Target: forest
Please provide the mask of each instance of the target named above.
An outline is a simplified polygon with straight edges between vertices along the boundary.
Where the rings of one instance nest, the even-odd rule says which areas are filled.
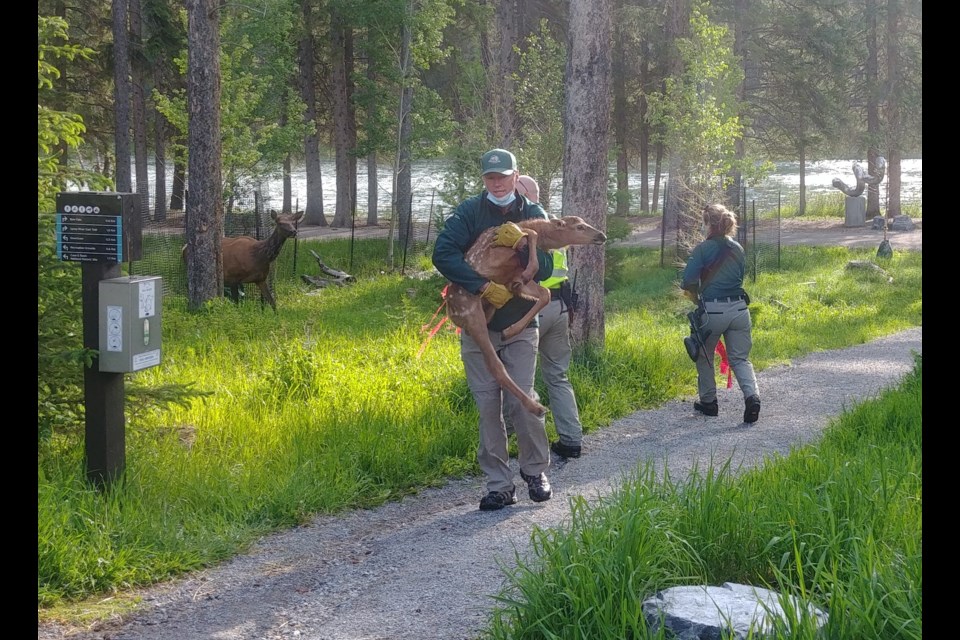
[[[313,0],[258,0],[249,4],[203,0],[122,0],[76,3],[42,0],[38,3],[38,213],[41,337],[49,303],[64,313],[65,279],[51,247],[56,193],[70,188],[140,193],[145,217],[161,222],[174,212],[191,211],[185,230],[189,307],[195,310],[222,293],[220,244],[225,217],[262,177],[283,180],[283,214],[302,207],[304,225],[343,227],[358,219],[371,226],[389,219],[402,237],[411,218],[411,163],[441,157],[448,168],[440,198],[449,206],[478,190],[477,159],[487,149],[506,146],[520,158],[522,170],[546,185],[562,184],[562,206],[603,230],[608,216],[649,215],[662,196],[664,224],[677,229],[707,200],[721,200],[738,209],[743,185],[759,179],[780,159],[800,163],[800,214],[804,211],[803,165],[828,157],[865,158],[868,173],[886,166],[885,216],[900,215],[899,179],[901,159],[922,156],[922,3],[915,0],[814,0],[798,3],[775,0]],[[368,184],[366,202],[357,202],[358,163],[374,178],[380,165],[391,167],[390,211],[378,211],[379,183]],[[583,251],[585,298],[602,299],[603,253]],[[602,303],[573,326],[575,341],[602,343]],[[336,196],[333,211],[324,209],[321,158],[333,158]],[[292,203],[289,179],[293,167],[306,172],[306,202]],[[867,218],[881,214],[878,189],[867,188]],[[636,190],[626,188],[630,171],[656,176]],[[61,339],[51,319],[48,347]],[[551,211],[549,189],[544,190],[544,207]]]
[[[458,169],[445,197],[454,203],[476,187],[476,157],[494,145],[514,149],[527,173],[548,184],[563,177],[565,132],[578,114],[569,111],[572,91],[598,88],[573,73],[605,75],[606,95],[587,96],[593,109],[604,106],[610,115],[603,150],[614,167],[615,215],[649,211],[653,193],[629,194],[622,181],[629,166],[648,172],[672,168],[731,184],[754,175],[770,160],[809,161],[825,157],[866,157],[873,171],[878,155],[886,158],[891,182],[896,180],[898,159],[922,154],[922,3],[898,0],[784,2],[777,0],[668,1],[606,0],[589,3],[550,0],[268,0],[237,4],[202,1],[137,0],[75,3],[38,2],[38,145],[39,211],[50,211],[50,193],[76,184],[144,194],[156,219],[181,208],[188,180],[212,177],[210,169],[189,171],[189,158],[218,164],[219,188],[227,207],[260,175],[283,176],[293,166],[305,167],[309,181],[305,224],[342,226],[357,207],[371,224],[381,216],[406,216],[410,176],[402,170],[412,159],[445,157]],[[378,213],[375,203],[355,203],[357,162],[394,166],[393,211]],[[326,212],[318,192],[321,154],[336,157],[336,208]],[[573,43],[581,36],[598,45],[594,66],[576,66]],[[195,148],[215,127],[219,130],[214,155]],[[156,158],[156,184],[148,184],[147,162]],[[166,193],[166,171],[173,172],[173,193]],[[579,17],[572,8],[582,5],[594,16]]]

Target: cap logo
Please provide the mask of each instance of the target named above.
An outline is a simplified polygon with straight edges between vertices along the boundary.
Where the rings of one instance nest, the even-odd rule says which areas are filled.
[[[499,156],[495,155],[493,155],[489,157],[489,162],[492,164],[499,164],[500,162]]]

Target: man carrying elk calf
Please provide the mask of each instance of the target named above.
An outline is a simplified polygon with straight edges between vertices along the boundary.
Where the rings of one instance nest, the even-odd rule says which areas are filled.
[[[484,191],[462,202],[447,220],[435,243],[433,263],[444,277],[497,307],[487,327],[490,340],[509,375],[523,391],[535,399],[534,382],[539,337],[536,319],[512,339],[503,339],[501,331],[521,319],[533,306],[532,302],[515,296],[503,285],[484,279],[467,262],[465,256],[469,248],[486,229],[504,225],[495,242],[501,246],[519,247],[523,238],[520,228],[506,223],[547,217],[543,207],[517,194],[518,167],[514,154],[502,149],[494,149],[481,156],[481,168]],[[517,435],[521,477],[526,482],[531,500],[541,502],[551,499],[552,491],[545,472],[551,461],[544,417],[526,410],[514,396],[503,392],[496,378],[487,368],[480,347],[465,331],[461,333],[461,354],[467,380],[479,412],[479,432],[478,463],[486,477],[488,493],[480,501],[480,510],[497,510],[516,502],[515,485],[509,465],[508,438],[503,416],[509,415]],[[539,270],[532,280],[540,281],[552,276],[552,261],[546,252],[538,251]]]

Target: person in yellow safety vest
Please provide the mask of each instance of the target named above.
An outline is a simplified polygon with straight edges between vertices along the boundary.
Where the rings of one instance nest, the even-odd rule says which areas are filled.
[[[547,390],[549,405],[559,438],[551,444],[551,451],[563,458],[580,458],[582,451],[582,427],[574,391],[568,377],[568,371],[572,355],[569,332],[569,327],[572,298],[568,276],[567,257],[564,250],[552,251],[553,269],[552,276],[540,283],[551,291],[551,303],[539,314],[540,336],[538,349],[540,371]],[[539,186],[531,176],[520,175],[517,182],[517,192],[534,203],[539,203]]]

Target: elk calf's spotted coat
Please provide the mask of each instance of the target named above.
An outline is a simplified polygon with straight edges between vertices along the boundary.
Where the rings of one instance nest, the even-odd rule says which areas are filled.
[[[573,245],[603,245],[607,239],[605,234],[576,216],[566,216],[559,219],[529,219],[516,223],[527,233],[526,244],[530,258],[525,269],[517,251],[525,249],[523,242],[515,249],[494,244],[497,227],[485,230],[466,252],[466,261],[483,278],[505,286],[516,296],[533,301],[534,305],[525,316],[502,332],[503,339],[509,339],[519,334],[550,301],[550,291],[531,279],[538,269],[536,249],[553,250]],[[544,415],[546,408],[525,393],[510,377],[496,353],[487,333],[487,325],[496,310],[493,305],[458,285],[451,283],[445,297],[450,320],[468,334],[479,346],[488,369],[503,389],[516,396],[527,410],[537,415]]]

